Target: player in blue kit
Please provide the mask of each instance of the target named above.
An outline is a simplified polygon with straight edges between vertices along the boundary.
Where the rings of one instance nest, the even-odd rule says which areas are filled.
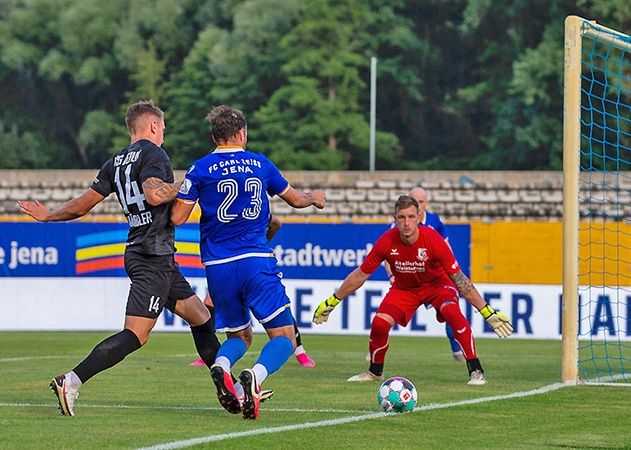
[[[427,191],[419,185],[409,190],[409,196],[415,199],[418,203],[419,217],[419,224],[433,229],[438,232],[450,248],[449,239],[446,231],[446,227],[438,215],[427,210],[429,203],[429,197]],[[453,330],[450,325],[445,323],[445,331],[449,340],[450,346],[454,360],[460,362],[466,361],[459,344],[454,336]],[[393,276],[390,267],[386,263],[385,268],[392,283]],[[365,359],[370,363],[370,354],[368,354]]]
[[[296,348],[294,354],[294,356],[299,364],[303,367],[308,368],[312,368],[316,366],[316,363],[306,351],[302,343],[302,337],[295,318],[294,319],[294,330],[296,338]],[[282,224],[278,217],[271,215],[266,236],[267,240],[269,241],[274,237],[281,227]],[[204,303],[208,308],[214,310],[214,306],[209,294],[207,293]],[[189,364],[190,367],[205,366],[204,362],[201,358]],[[214,311],[212,315],[214,318]]]
[[[174,224],[179,225],[186,222],[195,204],[199,203],[201,209],[200,228],[200,251],[206,274],[211,297],[215,305],[217,330],[226,332],[227,338],[221,346],[211,372],[220,404],[229,412],[235,414],[241,412],[244,418],[256,419],[259,413],[260,387],[267,376],[278,370],[294,352],[296,341],[289,303],[273,253],[266,236],[270,217],[269,196],[277,195],[294,208],[304,208],[312,205],[323,209],[325,202],[324,190],[316,190],[309,193],[295,190],[266,156],[245,150],[247,139],[247,124],[243,112],[222,104],[213,108],[207,117],[210,123],[212,139],[218,145],[213,152],[197,161],[189,168],[170,216]],[[239,378],[245,391],[242,400],[236,392],[231,374],[231,367],[244,355],[252,340],[250,311],[266,330],[270,339],[263,348],[254,366],[241,372]]]

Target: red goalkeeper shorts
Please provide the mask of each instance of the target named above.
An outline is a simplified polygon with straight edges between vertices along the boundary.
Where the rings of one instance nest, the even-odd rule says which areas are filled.
[[[424,304],[430,304],[435,308],[438,322],[444,322],[445,321],[440,314],[440,306],[446,302],[453,302],[458,304],[459,300],[458,292],[455,287],[450,285],[438,285],[436,286],[426,286],[411,290],[403,290],[391,287],[380,304],[377,313],[384,313],[390,315],[394,319],[396,323],[402,326],[407,326],[417,309]]]

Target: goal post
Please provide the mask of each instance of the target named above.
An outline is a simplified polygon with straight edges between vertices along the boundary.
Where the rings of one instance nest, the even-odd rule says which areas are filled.
[[[600,383],[631,384],[631,38],[624,34],[576,16],[568,16],[565,23],[563,140],[563,278],[562,311],[562,381],[566,383]]]

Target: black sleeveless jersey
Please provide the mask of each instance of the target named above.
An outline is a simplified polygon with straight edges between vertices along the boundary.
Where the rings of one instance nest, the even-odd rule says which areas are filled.
[[[127,250],[150,255],[166,255],[175,253],[174,242],[174,226],[170,219],[172,202],[152,207],[146,200],[142,188],[142,184],[146,179],[154,177],[168,183],[173,183],[174,177],[169,158],[164,150],[148,140],[143,139],[118,152],[103,165],[91,186],[93,190],[106,197],[114,191],[130,226],[127,241]]]

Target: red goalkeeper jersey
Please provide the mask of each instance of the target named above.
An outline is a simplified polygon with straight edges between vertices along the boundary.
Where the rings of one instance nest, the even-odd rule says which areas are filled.
[[[437,285],[454,285],[449,276],[458,272],[460,268],[452,252],[445,242],[442,236],[433,229],[428,227],[419,227],[419,236],[416,242],[412,244],[407,244],[402,241],[397,228],[390,229],[379,238],[360,267],[364,273],[371,274],[380,266],[383,261],[388,261],[395,279],[392,287],[404,290],[411,290],[426,286]]]

